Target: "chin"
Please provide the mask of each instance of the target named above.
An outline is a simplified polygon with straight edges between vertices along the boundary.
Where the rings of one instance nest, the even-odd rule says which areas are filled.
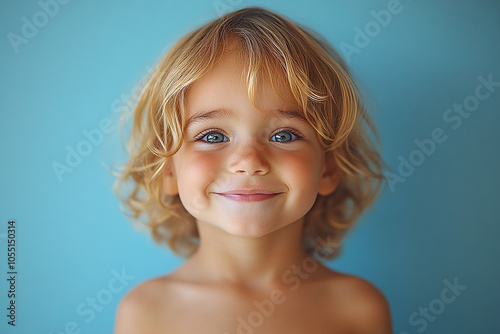
[[[277,231],[287,225],[279,226],[267,224],[255,224],[255,222],[251,223],[246,222],[236,223],[232,222],[229,226],[219,226],[219,228],[228,234],[233,236],[251,238],[257,238],[262,237]]]

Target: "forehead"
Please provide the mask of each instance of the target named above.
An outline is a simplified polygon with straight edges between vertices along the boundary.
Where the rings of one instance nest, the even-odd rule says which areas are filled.
[[[246,109],[251,105],[257,109],[262,111],[275,110],[298,110],[297,105],[289,88],[285,79],[277,79],[275,75],[272,82],[268,79],[272,74],[261,70],[260,73],[256,73],[252,68],[249,69],[244,59],[239,52],[232,50],[225,53],[217,63],[203,76],[194,82],[187,91],[186,100],[187,113],[190,114],[204,110],[223,109]],[[252,94],[254,103],[252,105]]]

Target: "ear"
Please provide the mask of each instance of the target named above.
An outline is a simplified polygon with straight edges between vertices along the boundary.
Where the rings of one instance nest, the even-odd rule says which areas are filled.
[[[331,194],[337,187],[340,181],[341,175],[341,171],[336,163],[332,152],[326,152],[325,157],[325,167],[319,183],[318,194],[325,196]]]
[[[171,195],[173,196],[178,194],[177,177],[176,179],[175,171],[173,167],[173,163],[171,158],[167,158],[167,162],[166,163],[162,181],[163,183],[163,192],[167,195]]]

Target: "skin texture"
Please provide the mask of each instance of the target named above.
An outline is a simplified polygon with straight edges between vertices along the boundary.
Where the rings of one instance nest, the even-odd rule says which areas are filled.
[[[250,101],[244,81],[241,76],[244,64],[237,54],[228,52],[211,72],[193,84],[187,95],[188,122],[182,147],[174,156],[164,178],[164,191],[168,194],[178,194],[187,210],[196,218],[200,236],[199,250],[173,273],[142,283],[125,296],[118,307],[115,334],[144,333],[353,333],[392,334],[389,308],[383,295],[371,284],[359,278],[330,270],[301,250],[302,219],[312,206],[317,194],[325,195],[335,191],[340,173],[323,151],[312,127],[294,112],[298,110],[285,90],[276,92],[265,79],[259,82],[255,107]]]

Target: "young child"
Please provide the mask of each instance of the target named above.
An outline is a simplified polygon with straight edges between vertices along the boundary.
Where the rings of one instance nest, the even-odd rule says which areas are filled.
[[[319,38],[278,15],[260,8],[246,8],[229,14],[201,27],[180,40],[167,55],[149,80],[138,100],[134,111],[130,145],[130,159],[118,181],[118,188],[133,185],[123,199],[132,217],[143,221],[157,242],[167,242],[174,252],[187,256],[186,262],[172,273],[140,284],[125,296],[118,307],[115,334],[160,333],[242,333],[387,334],[392,332],[389,306],[380,291],[365,280],[329,269],[319,262],[338,256],[342,238],[362,212],[374,199],[383,180],[381,157],[370,140],[364,126],[376,134],[353,82],[335,51]]]

